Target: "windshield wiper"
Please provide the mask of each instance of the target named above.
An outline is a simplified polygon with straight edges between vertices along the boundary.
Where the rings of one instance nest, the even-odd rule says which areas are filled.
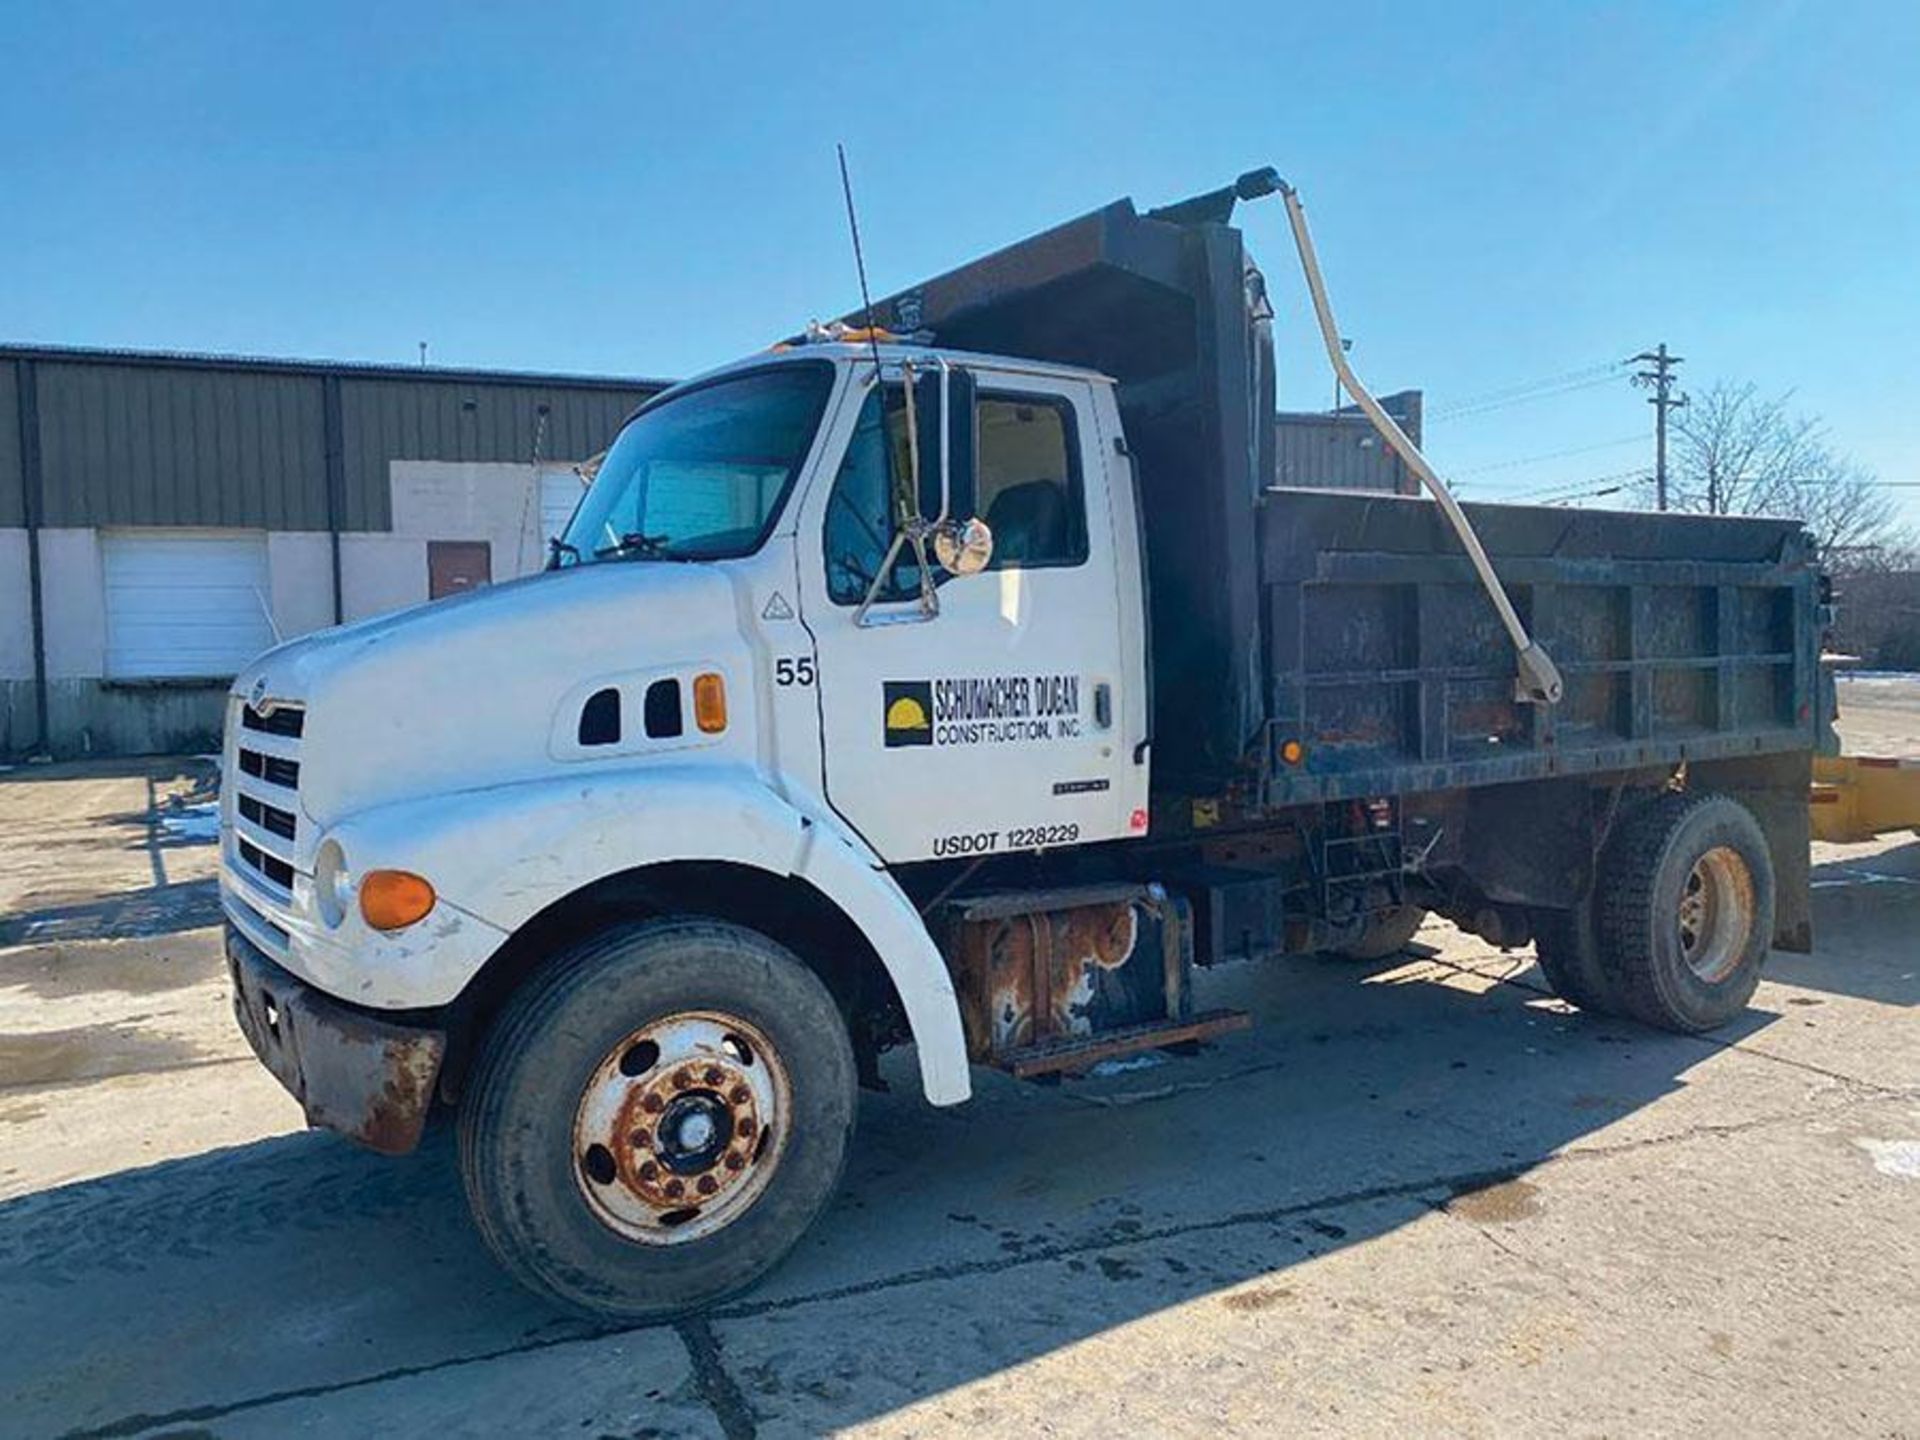
[[[677,559],[667,548],[670,537],[664,534],[650,535],[639,532],[629,532],[621,536],[617,543],[596,549],[595,557],[603,558],[626,554],[637,554],[645,558],[660,559]]]
[[[555,536],[549,538],[550,555],[547,569],[560,569],[560,559],[563,554],[571,556],[576,565],[582,560],[579,548]]]

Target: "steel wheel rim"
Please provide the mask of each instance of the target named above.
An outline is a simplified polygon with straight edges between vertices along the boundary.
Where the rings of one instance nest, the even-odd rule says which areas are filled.
[[[1676,916],[1682,955],[1692,973],[1709,984],[1722,981],[1737,968],[1751,940],[1754,892],[1751,873],[1743,857],[1729,846],[1717,846],[1703,853],[1692,866],[1683,885]]]
[[[738,1017],[714,1010],[664,1016],[626,1035],[594,1067],[575,1110],[571,1161],[577,1184],[595,1218],[626,1240],[653,1245],[683,1244],[712,1235],[740,1218],[762,1195],[781,1161],[792,1107],[791,1086],[784,1065],[761,1029]]]

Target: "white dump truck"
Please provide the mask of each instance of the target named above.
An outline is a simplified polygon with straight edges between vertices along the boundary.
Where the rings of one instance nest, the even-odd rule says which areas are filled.
[[[967,1101],[975,1066],[1032,1078],[1081,1071],[1105,1056],[1219,1040],[1247,1019],[1196,1003],[1195,971],[1228,961],[1321,952],[1389,956],[1430,910],[1505,945],[1535,944],[1548,977],[1575,1004],[1685,1031],[1714,1027],[1745,1007],[1769,945],[1807,946],[1807,768],[1827,723],[1818,698],[1820,575],[1797,523],[1456,505],[1448,498],[1276,488],[1270,301],[1231,218],[1237,202],[1280,191],[1310,262],[1298,198],[1267,172],[1144,214],[1124,200],[664,393],[613,438],[544,574],[282,645],[236,679],[223,752],[221,887],[240,1024],[312,1121],[392,1154],[412,1149],[432,1115],[449,1115],[474,1219],[499,1260],[535,1290],[600,1315],[659,1316],[737,1292],[778,1261],[830,1201],[852,1141],[857,1095],[888,1048],[910,1044],[929,1104]]]

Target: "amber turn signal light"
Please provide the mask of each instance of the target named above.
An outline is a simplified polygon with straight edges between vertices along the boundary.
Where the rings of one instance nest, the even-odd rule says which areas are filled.
[[[413,873],[395,870],[372,870],[362,879],[359,889],[359,904],[362,915],[371,927],[385,931],[399,930],[427,916],[436,902],[435,890],[427,880]]]
[[[723,678],[718,673],[707,672],[695,677],[693,684],[694,712],[697,726],[702,733],[715,734],[725,730],[727,722],[726,698]]]
[[[1280,752],[1282,760],[1289,765],[1299,765],[1304,757],[1304,746],[1296,739],[1289,739],[1282,744]]]

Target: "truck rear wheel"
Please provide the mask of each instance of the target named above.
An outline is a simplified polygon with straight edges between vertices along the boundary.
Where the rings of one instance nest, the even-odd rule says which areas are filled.
[[[530,1288],[578,1309],[629,1321],[695,1309],[743,1289],[782,1259],[827,1204],[838,1184],[851,1137],[856,1100],[854,1059],[839,1009],[821,980],[778,944],[741,926],[684,918],[627,926],[594,937],[559,958],[514,998],[490,1031],[460,1113],[460,1165],[470,1205],[482,1237],[506,1269]]]
[[[1775,883],[1769,848],[1757,821],[1745,807],[1724,794],[1665,794],[1626,819],[1609,844],[1597,914],[1602,956],[1623,1009],[1648,1025],[1694,1034],[1721,1025],[1745,1009],[1756,988],[1774,928]]]
[[[1621,1008],[1615,987],[1601,955],[1591,896],[1567,910],[1536,910],[1530,914],[1538,966],[1555,995],[1585,1012],[1600,1014],[1618,1014]]]
[[[1352,941],[1336,948],[1332,953],[1344,958],[1362,961],[1373,961],[1386,958],[1399,952],[1408,944],[1427,918],[1428,910],[1416,905],[1404,904],[1375,912],[1369,915],[1359,936]]]

